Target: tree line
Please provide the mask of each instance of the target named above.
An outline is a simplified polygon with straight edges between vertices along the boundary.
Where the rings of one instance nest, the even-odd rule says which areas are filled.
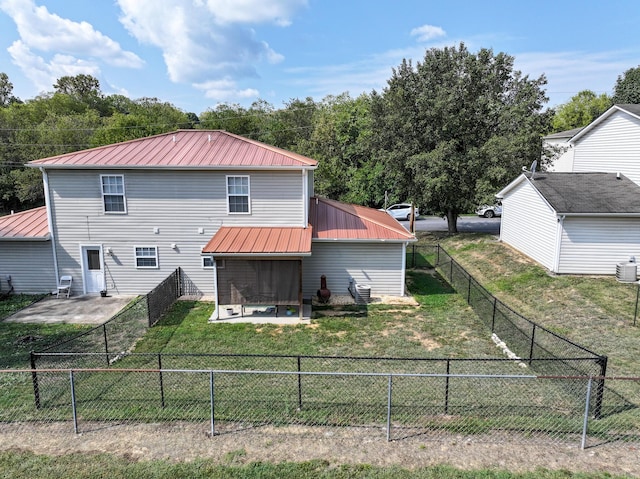
[[[382,90],[352,98],[347,92],[319,100],[292,98],[279,109],[261,99],[248,107],[225,103],[197,114],[181,110],[170,103],[154,98],[131,99],[121,95],[104,95],[97,79],[89,75],[65,76],[57,80],[51,91],[24,101],[13,96],[13,86],[5,73],[0,73],[0,215],[45,204],[40,171],[23,166],[31,160],[182,129],[220,129],[318,159],[315,186],[316,194],[343,201],[375,207],[398,201],[412,201],[424,212],[447,217],[450,232],[456,232],[457,216],[472,211],[479,204],[492,202],[494,194],[520,173],[522,166],[549,157],[542,155],[542,136],[549,133],[584,126],[615,103],[640,103],[640,68],[629,70],[619,77],[612,97],[583,91],[555,110],[546,108],[545,77],[531,78],[514,69],[514,57],[487,49],[470,52],[462,42],[458,46],[428,49],[420,62],[401,61]]]

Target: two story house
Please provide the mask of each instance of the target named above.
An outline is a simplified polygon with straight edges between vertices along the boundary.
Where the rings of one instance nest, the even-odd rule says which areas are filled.
[[[0,274],[12,274],[16,291],[55,290],[55,279],[67,274],[73,277],[72,295],[91,294],[107,289],[111,294],[138,294],[148,292],[178,267],[190,294],[212,297],[218,304],[302,304],[303,299],[316,295],[323,274],[334,294],[348,294],[349,283],[367,283],[373,294],[404,295],[406,245],[416,238],[385,212],[315,197],[312,184],[316,160],[222,131],[183,130],[33,161],[27,165],[42,171],[47,206],[38,210],[36,217],[46,217],[47,232],[17,231],[15,215],[3,218],[8,225],[3,231],[0,219]],[[49,271],[29,287],[21,278],[40,265]],[[9,269],[3,251],[10,242],[18,260]],[[46,242],[50,253],[30,256],[28,249]]]
[[[552,171],[523,173],[497,194],[503,205],[500,239],[534,259],[553,272],[560,273],[612,275],[616,273],[618,264],[640,257],[640,124],[640,105],[614,105],[589,125],[576,131],[568,143],[571,155],[570,160],[556,164]]]

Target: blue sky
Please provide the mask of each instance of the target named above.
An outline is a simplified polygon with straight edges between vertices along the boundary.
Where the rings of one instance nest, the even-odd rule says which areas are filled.
[[[611,94],[617,77],[629,68],[640,66],[640,41],[636,32],[640,23],[640,0],[552,0],[394,0],[0,0],[0,71],[7,73],[18,98],[29,99],[43,91],[52,91],[53,82],[62,75],[91,74],[99,79],[104,94],[121,93],[131,98],[154,97],[198,114],[221,103],[236,103],[246,106],[260,98],[279,108],[291,99],[313,97],[317,102],[326,96],[348,92],[352,96],[383,89],[393,70],[405,58],[420,62],[426,50],[464,42],[472,52],[484,47],[515,56],[516,68],[534,78],[545,73],[550,107],[564,102],[583,89]]]

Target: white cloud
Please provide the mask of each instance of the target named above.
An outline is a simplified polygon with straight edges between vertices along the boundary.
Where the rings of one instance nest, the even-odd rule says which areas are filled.
[[[425,42],[433,39],[446,36],[446,32],[440,27],[426,24],[420,27],[415,28],[411,30],[410,35],[417,37],[417,40],[421,42]]]
[[[144,63],[135,53],[123,50],[119,44],[107,36],[96,30],[88,22],[75,22],[51,13],[43,6],[36,6],[33,0],[0,0],[0,9],[14,20],[21,39],[14,42],[8,49],[13,61],[34,84],[40,90],[49,90],[59,77],[67,75],[87,74],[98,76],[100,72],[100,61],[116,67],[139,68]]]
[[[216,94],[225,95],[234,91],[240,95],[254,94],[256,90],[239,90],[235,83],[241,79],[258,77],[257,66],[260,62],[279,63],[285,58],[273,49],[264,41],[258,40],[250,24],[269,23],[282,26],[290,23],[291,16],[299,9],[306,5],[306,0],[117,0],[122,12],[120,20],[127,30],[140,42],[158,47],[162,52],[170,81],[177,83],[190,83],[207,92],[206,96],[213,99]],[[221,81],[232,86],[221,88],[204,88],[201,86]]]
[[[214,99],[220,102],[232,101],[236,99],[241,99],[256,98],[260,95],[258,90],[249,88],[245,89],[238,89],[235,81],[228,79],[224,79],[220,80],[216,80],[195,84],[192,85],[197,89],[203,91],[206,98]]]
[[[599,94],[604,93],[611,95],[613,91],[617,77],[627,69],[637,64],[637,53],[619,50],[593,53],[573,51],[555,52],[530,52],[515,54],[515,68],[536,78],[542,74],[546,76],[548,83],[546,88],[549,99],[549,106],[555,106],[565,102],[581,91],[589,89]]]
[[[1,0],[0,8],[15,21],[22,43],[31,50],[38,50],[42,52],[56,52],[81,57],[97,58],[111,65],[121,67],[138,68],[142,66],[143,62],[135,53],[123,50],[119,44],[107,36],[96,30],[88,22],[75,22],[50,13],[45,6],[36,6],[32,0]]]
[[[50,62],[45,61],[42,57],[34,54],[21,40],[16,41],[7,49],[16,65],[23,71],[25,75],[36,87],[40,91],[50,91],[53,85],[57,79],[63,76],[74,76],[82,73],[97,76],[100,72],[98,65],[90,61],[84,61],[68,55],[62,55],[58,54],[53,56]]]

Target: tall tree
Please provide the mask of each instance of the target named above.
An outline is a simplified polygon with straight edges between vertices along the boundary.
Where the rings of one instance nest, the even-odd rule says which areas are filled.
[[[13,90],[13,84],[10,82],[7,74],[3,72],[0,72],[0,108],[8,106],[13,103],[21,101],[12,94]]]
[[[640,66],[632,68],[624,72],[624,74],[618,77],[614,88],[613,103],[618,104],[640,104]]]
[[[568,102],[557,107],[553,120],[553,130],[557,132],[569,130],[586,126],[612,106],[612,99],[605,93],[598,95],[594,92],[590,90],[584,90],[573,96]]]
[[[473,209],[478,203],[486,201],[518,174],[522,166],[540,157],[542,133],[549,127],[550,113],[541,111],[546,99],[542,87],[547,83],[544,76],[532,80],[513,69],[514,58],[503,53],[495,55],[492,50],[482,49],[473,55],[462,43],[456,48],[430,49],[416,66],[405,60],[394,72],[382,94],[373,93],[373,140],[384,161],[387,185],[394,197],[410,200],[431,213],[447,216],[449,233],[457,233],[457,216]]]

